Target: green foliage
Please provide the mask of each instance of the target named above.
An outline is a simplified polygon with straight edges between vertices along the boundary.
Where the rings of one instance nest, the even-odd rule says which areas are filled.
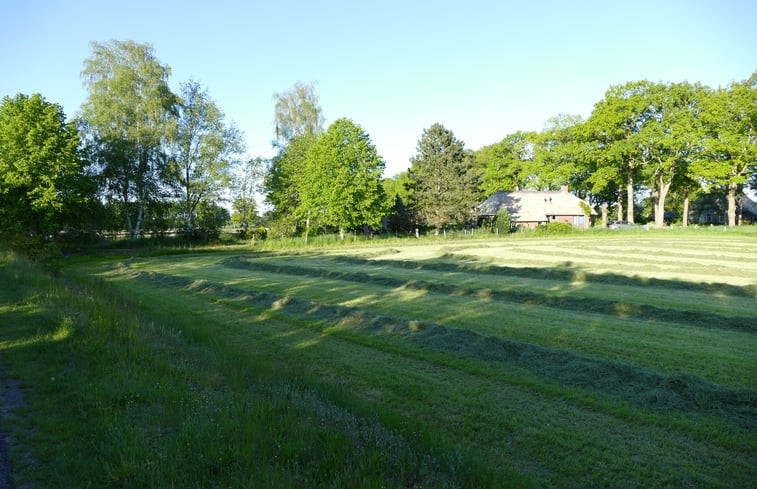
[[[274,146],[280,149],[286,148],[293,140],[303,136],[319,136],[323,131],[324,117],[316,94],[315,93],[315,83],[306,84],[298,82],[287,92],[274,94],[275,106],[274,114],[276,137],[274,141]]]
[[[261,158],[252,158],[243,164],[237,167],[237,172],[234,179],[231,222],[241,233],[243,237],[247,238],[249,233],[252,228],[260,219],[258,215],[257,204],[256,198],[259,193],[263,175],[267,165],[268,161]]]
[[[382,182],[385,194],[391,199],[395,199],[395,196],[399,196],[403,202],[408,202],[412,201],[412,193],[411,184],[408,171],[404,171],[392,177],[384,178]]]
[[[167,80],[171,69],[161,64],[156,58],[150,45],[126,41],[113,41],[106,43],[92,43],[93,56],[86,60],[82,75],[89,95],[82,107],[82,123],[92,159],[99,165],[106,195],[121,200],[127,229],[133,241],[138,237],[148,203],[159,200],[166,184],[167,160],[164,149],[174,132],[178,98],[170,91]]]
[[[510,214],[507,209],[501,208],[496,214],[492,223],[492,230],[499,234],[509,234],[512,230],[512,223]]]
[[[239,231],[240,235],[244,238],[250,237],[251,232],[258,218],[256,210],[256,204],[253,198],[237,198],[232,204],[232,214],[229,222]]]
[[[412,206],[427,225],[433,227],[437,236],[444,226],[464,224],[471,219],[472,209],[476,206],[479,175],[473,164],[473,156],[464,149],[464,143],[456,138],[452,132],[436,122],[429,128],[424,130],[421,138],[418,142],[416,155],[412,158],[409,173],[413,201]]]
[[[583,212],[588,219],[591,215],[592,211],[591,207],[584,201],[582,199],[579,203],[579,205]]]
[[[206,239],[214,240],[219,238],[221,230],[230,220],[230,215],[227,209],[215,203],[210,203],[200,202],[196,209],[197,216],[196,221],[197,225],[192,232],[191,235]]]
[[[384,162],[378,154],[369,137],[360,126],[348,119],[338,119],[328,129],[313,145],[307,155],[306,165],[296,182],[299,189],[300,203],[298,214],[302,219],[317,221],[325,225],[337,227],[343,238],[345,230],[362,228],[363,226],[380,227],[381,219],[388,213],[389,207],[381,182]]]
[[[539,225],[534,229],[533,234],[540,236],[545,236],[562,235],[569,234],[573,231],[573,227],[571,224],[563,222],[548,222],[548,223]]]
[[[540,170],[534,159],[536,133],[519,131],[506,137],[498,143],[481,148],[475,155],[475,165],[482,173],[480,189],[484,195],[491,195],[501,190],[530,189],[539,189]]]
[[[272,159],[263,184],[267,202],[273,206],[273,220],[293,220],[300,205],[300,190],[299,185],[305,178],[303,174],[307,168],[310,149],[318,139],[318,135],[310,134],[304,134],[289,141],[285,147],[280,148],[279,153]]]
[[[391,209],[387,224],[388,229],[396,234],[403,233],[408,233],[412,231],[413,227],[413,215],[407,207],[404,201],[399,194],[395,194],[394,206]]]
[[[8,244],[11,249],[31,262],[47,271],[56,273],[60,271],[62,265],[63,253],[58,243],[50,238],[39,236],[32,236],[24,234],[18,234],[10,236]]]
[[[179,115],[173,141],[173,152],[169,168],[171,175],[170,180],[181,203],[182,228],[191,234],[199,217],[197,208],[201,204],[211,204],[220,200],[224,191],[230,187],[233,167],[237,165],[239,154],[245,150],[241,132],[232,124],[227,126],[224,121],[224,114],[197,82],[191,81],[181,85],[181,101],[179,105]]]
[[[557,189],[566,184],[581,197],[585,196],[589,189],[586,180],[591,163],[590,150],[590,143],[585,140],[585,122],[580,116],[561,114],[548,120],[545,129],[535,137],[534,159],[538,172],[533,178],[538,184],[537,188]]]
[[[749,181],[757,171],[757,105],[754,101],[757,97],[757,72],[748,79],[714,91],[703,101],[701,117],[705,136],[703,144],[704,157],[693,162],[692,171],[711,188],[714,187],[726,190],[728,194],[728,224],[733,227],[736,223],[736,194],[739,187]]]
[[[20,233],[35,236],[46,236],[53,235],[67,227],[83,228],[88,203],[93,193],[92,180],[85,172],[86,163],[79,155],[80,137],[74,125],[66,122],[62,108],[56,104],[48,102],[39,94],[30,96],[19,94],[14,97],[4,97],[0,106],[0,218],[3,233]]]

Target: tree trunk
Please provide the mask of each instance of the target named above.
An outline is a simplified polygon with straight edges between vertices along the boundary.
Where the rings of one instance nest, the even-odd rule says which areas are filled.
[[[670,181],[665,182],[663,177],[661,176],[658,181],[658,197],[657,208],[655,214],[655,226],[659,228],[664,227],[665,203],[667,195],[669,191],[671,185]]]
[[[608,207],[606,203],[601,205],[603,206],[601,208],[602,212],[602,226],[603,228],[607,226],[608,216]]]
[[[688,227],[689,202],[689,195],[688,190],[684,190],[683,214],[682,219],[682,226],[684,227]]]
[[[634,199],[633,176],[633,165],[629,165],[627,176],[626,192],[627,194],[627,218],[626,220],[630,223],[634,223]]]
[[[344,241],[345,236],[345,232],[343,227],[340,227],[339,230],[340,240],[343,241]]]
[[[651,194],[653,218],[656,227],[662,227],[657,225],[658,221],[659,210],[658,208],[659,198],[658,183],[654,181],[653,187],[651,190]]]
[[[727,201],[728,205],[728,226],[736,226],[736,200],[737,184],[731,182],[728,187]]]
[[[139,235],[142,221],[143,217],[143,204],[139,202],[138,207],[137,217],[135,226],[131,235],[131,241],[136,241]]]
[[[308,211],[308,214],[306,218],[306,222],[305,239],[305,243],[307,246],[308,242],[309,235],[310,221],[310,211]]]
[[[619,188],[618,197],[618,218],[617,216],[618,221],[622,221],[623,219],[623,199],[622,188]]]
[[[130,213],[126,209],[125,211],[126,216],[127,231],[131,240],[133,240],[133,235],[134,237],[132,222]]]

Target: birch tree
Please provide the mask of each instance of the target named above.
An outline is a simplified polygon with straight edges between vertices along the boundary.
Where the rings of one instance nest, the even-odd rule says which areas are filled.
[[[180,203],[185,230],[193,232],[199,203],[212,204],[223,199],[222,193],[231,186],[233,169],[239,162],[244,146],[241,132],[232,124],[225,124],[223,113],[198,82],[190,81],[181,85],[181,98],[178,121],[173,140],[173,152],[170,165],[171,181],[176,190]]]
[[[82,108],[83,125],[94,161],[98,164],[104,183],[104,191],[118,199],[122,204],[127,232],[133,241],[138,237],[147,206],[165,197],[167,160],[165,149],[170,136],[174,130],[177,112],[177,98],[168,87],[169,67],[160,63],[149,44],[113,40],[106,43],[92,42],[92,57],[86,60],[82,76],[89,94]]]

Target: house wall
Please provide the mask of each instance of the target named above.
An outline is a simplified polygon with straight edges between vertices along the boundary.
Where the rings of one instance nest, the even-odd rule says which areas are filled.
[[[533,221],[515,221],[512,223],[516,226],[519,226],[531,229],[536,228],[538,225],[546,223],[545,222]]]
[[[548,216],[552,222],[562,222],[567,223],[573,226],[587,228],[593,225],[594,220],[594,216],[574,215],[557,215],[555,216]]]

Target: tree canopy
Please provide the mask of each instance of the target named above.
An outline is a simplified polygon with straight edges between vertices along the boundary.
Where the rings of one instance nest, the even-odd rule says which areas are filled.
[[[193,232],[199,203],[211,204],[216,203],[223,199],[223,192],[231,186],[233,167],[238,163],[245,146],[240,132],[233,124],[225,125],[224,114],[197,82],[190,81],[181,85],[181,100],[179,104],[179,115],[173,141],[173,152],[169,167],[172,183],[180,200],[183,225],[189,232]]]
[[[315,92],[315,83],[305,84],[299,81],[289,91],[274,94],[275,106],[274,116],[275,124],[275,135],[274,146],[280,148],[287,146],[295,138],[307,135],[320,135],[323,131],[324,117],[319,103],[319,99]]]
[[[324,224],[338,228],[343,240],[346,229],[357,229],[364,226],[379,227],[382,219],[388,213],[389,205],[381,181],[385,164],[378,154],[369,137],[360,126],[348,119],[342,118],[331,124],[328,129],[309,149],[304,171],[299,174],[298,183],[300,200],[299,215],[306,219],[317,219]]]
[[[464,143],[456,138],[452,132],[439,123],[435,123],[424,131],[417,145],[416,154],[412,159],[409,173],[413,195],[413,207],[419,212],[426,224],[434,228],[436,235],[446,226],[464,224],[472,217],[472,212],[478,200],[479,175],[473,164],[473,155],[465,150]]]
[[[542,131],[517,131],[473,153],[439,122],[423,130],[408,170],[392,178],[383,178],[384,163],[367,133],[349,118],[340,118],[323,130],[326,123],[314,83],[296,82],[290,89],[273,95],[275,134],[273,159],[247,157],[241,133],[197,81],[180,82],[178,94],[169,88],[170,67],[158,60],[150,44],[114,40],[91,44],[92,52],[81,74],[87,93],[77,125],[67,122],[60,106],[46,101],[40,94],[3,97],[0,109],[0,215],[5,231],[50,237],[65,227],[84,228],[85,221],[98,220],[98,230],[126,231],[133,240],[143,232],[190,231],[206,225],[218,228],[228,217],[229,203],[235,212],[235,222],[245,235],[261,223],[257,215],[262,191],[269,211],[263,216],[273,236],[319,230],[344,232],[381,226],[399,232],[425,226],[435,231],[474,223],[476,204],[498,190],[553,190],[566,184],[579,196],[608,213],[613,206],[621,220],[654,220],[656,226],[663,226],[671,204],[686,224],[691,196],[709,192],[723,196],[708,201],[724,203],[729,226],[738,224],[741,189],[757,186],[757,72],[744,81],[713,89],[698,84],[631,81],[610,87],[588,117],[560,114],[548,120]]]
[[[82,75],[89,95],[82,107],[83,127],[88,136],[92,159],[99,165],[107,193],[120,201],[129,235],[135,240],[139,234],[146,207],[152,202],[161,199],[161,193],[166,191],[167,159],[165,149],[174,131],[177,114],[178,99],[171,91],[168,85],[169,67],[160,63],[149,44],[139,44],[132,41],[114,41],[106,43],[92,43],[92,57],[86,60]]]
[[[85,172],[86,162],[79,155],[80,138],[74,124],[66,121],[64,112],[59,105],[48,102],[39,94],[31,95],[17,94],[14,98],[4,97],[0,106],[0,219],[6,232],[11,231],[40,236],[58,232],[67,226],[77,225],[82,216],[79,211],[86,205],[92,193],[91,179]]]

